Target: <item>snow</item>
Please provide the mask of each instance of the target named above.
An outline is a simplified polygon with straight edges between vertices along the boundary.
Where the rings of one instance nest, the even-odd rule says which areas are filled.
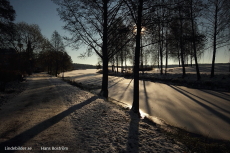
[[[39,74],[35,74],[28,78],[27,89],[17,96],[11,99],[1,107],[0,114],[1,123],[5,123],[0,125],[0,149],[1,153],[5,146],[10,146],[31,147],[34,152],[41,152],[41,148],[46,148],[59,147],[68,148],[68,152],[157,152],[185,152],[185,145],[168,138],[165,134],[160,132],[159,125],[151,124],[145,119],[139,119],[135,114],[131,114],[129,110],[114,103],[109,102],[98,96],[70,85],[60,79],[61,78],[51,77],[43,73]]]
[[[119,77],[109,76],[109,89],[110,103],[101,97],[68,84],[59,78],[51,77],[44,73],[31,75],[26,83],[27,89],[11,99],[0,108],[0,119],[3,124],[0,125],[0,148],[7,145],[10,146],[15,145],[33,147],[33,152],[41,152],[40,147],[68,147],[69,152],[163,152],[184,152],[188,150],[184,145],[166,136],[160,129],[165,124],[170,124],[179,127],[183,127],[189,131],[194,131],[210,137],[229,140],[230,116],[230,92],[218,92],[210,90],[201,90],[193,89],[181,86],[168,85],[146,81],[140,81],[140,106],[142,115],[151,119],[156,123],[151,123],[143,117],[140,119],[129,111],[132,101],[133,84],[132,79],[126,79]],[[101,85],[101,74],[97,74],[95,70],[75,70],[64,74],[71,79],[90,85],[92,84]],[[98,88],[93,91],[98,93]]]
[[[215,91],[203,89],[194,89],[182,86],[170,85],[155,82],[145,81],[140,81],[140,109],[150,117],[162,120],[168,124],[196,133],[212,138],[230,140],[230,130],[229,132],[230,125],[230,93],[228,92]],[[132,79],[126,79],[122,77],[109,76],[109,97],[124,103],[128,106],[132,105],[133,97],[133,83]],[[67,78],[86,85],[91,84],[101,85],[102,75],[95,73],[96,70],[80,70],[68,72],[64,74]],[[228,76],[229,72],[224,72],[228,67],[221,65],[215,67],[221,75],[219,79],[223,81],[223,83],[228,84],[229,78]],[[182,73],[175,73],[175,71],[165,77],[173,77],[177,78]],[[200,70],[206,70],[201,73],[208,73],[210,66],[206,65]],[[101,90],[100,89],[96,89],[92,92],[97,93]],[[196,78],[194,74],[187,80]],[[194,68],[188,68],[193,69],[190,73],[194,73]],[[227,79],[222,80],[223,75]],[[212,80],[218,80],[218,76]],[[154,76],[158,75],[159,77],[161,76],[155,73]],[[210,80],[209,76],[205,77]],[[181,68],[173,68],[176,69],[180,69],[181,72]]]
[[[184,146],[172,140],[168,140],[164,134],[160,132],[158,127],[149,125],[146,121],[138,118],[135,114],[131,114],[129,110],[125,110],[112,103],[107,102],[99,97],[87,92],[83,91],[79,91],[79,95],[88,95],[78,103],[71,101],[70,105],[83,104],[84,106],[79,109],[72,114],[73,122],[77,138],[81,140],[81,148],[87,148],[86,152],[183,152]]]

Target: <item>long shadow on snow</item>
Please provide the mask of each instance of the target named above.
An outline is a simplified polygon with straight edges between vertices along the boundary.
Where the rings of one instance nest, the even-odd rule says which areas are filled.
[[[115,83],[111,85],[107,88],[110,88],[114,86],[125,79],[126,78],[122,78],[120,79],[115,82],[113,82]]]
[[[212,108],[193,98],[184,92],[177,88],[171,85],[168,86],[170,87],[177,91],[186,96],[198,104],[205,108],[211,112],[215,115],[222,119],[223,120],[227,123],[230,124],[230,118],[227,116],[226,116],[220,112],[219,112]]]
[[[138,153],[139,151],[139,140],[138,136],[139,130],[139,122],[140,120],[137,114],[136,114],[131,111],[130,110],[130,114],[129,112],[131,119],[129,129],[129,131],[126,150],[128,152]]]
[[[174,87],[176,88],[191,95],[200,99],[216,107],[229,114],[230,114],[230,111],[224,109],[208,101],[204,99],[189,92],[179,87]],[[211,95],[213,94],[208,93]]]
[[[98,98],[97,96],[94,96],[79,104],[77,104],[64,111],[63,112],[58,114],[55,116],[40,123],[26,131],[12,138],[11,139],[1,143],[0,146],[0,150],[4,150],[4,147],[7,146],[23,146],[24,142],[25,143],[40,133],[45,130],[57,123],[61,120],[75,111],[79,109],[80,109],[86,105],[87,105],[92,102]],[[13,151],[7,151],[10,152],[15,152]]]
[[[123,97],[124,97],[125,93],[129,87],[133,79],[131,79],[131,80],[125,89],[123,93],[119,98],[119,100],[120,102]]]
[[[215,91],[201,90],[201,91],[215,96],[225,100],[230,101],[230,95],[228,95],[224,93]]]
[[[150,114],[151,112],[148,99],[149,99],[147,92],[146,87],[145,81],[143,79],[143,84],[145,97],[145,102],[147,109],[147,113]]]
[[[108,76],[109,78],[109,82],[117,82],[115,81],[121,79],[119,78],[121,77],[113,76]]]

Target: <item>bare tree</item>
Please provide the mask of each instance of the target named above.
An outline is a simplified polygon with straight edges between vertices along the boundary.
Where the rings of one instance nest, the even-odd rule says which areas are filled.
[[[200,74],[198,62],[197,56],[197,52],[196,37],[196,31],[198,31],[194,28],[196,28],[195,25],[196,18],[200,16],[200,13],[203,7],[202,1],[200,0],[196,0],[195,2],[192,0],[190,0],[189,4],[190,8],[190,15],[192,35],[192,42],[194,54],[193,54],[194,56],[196,68],[197,76],[197,80],[200,80],[201,77]]]
[[[58,10],[59,14],[61,18],[66,24],[64,27],[64,29],[68,30],[72,36],[69,40],[71,41],[74,48],[78,48],[79,44],[84,44],[88,46],[88,51],[90,52],[94,51],[97,55],[101,57],[103,64],[103,73],[102,84],[101,95],[107,98],[108,96],[108,63],[109,59],[116,53],[109,53],[108,48],[108,39],[110,27],[114,24],[115,20],[118,16],[121,16],[119,12],[122,2],[121,0],[113,0],[109,1],[105,0],[77,0],[79,1],[71,0],[52,0],[60,6]]]
[[[136,27],[136,45],[135,49],[134,66],[134,83],[133,100],[132,108],[131,110],[135,113],[139,114],[140,116],[139,107],[139,69],[140,59],[141,41],[141,36],[142,24],[143,8],[144,4],[143,0],[135,1],[137,0],[124,0],[124,1],[126,5],[129,10],[129,13]]]
[[[57,76],[60,68],[61,68],[61,67],[63,63],[59,62],[62,60],[58,58],[61,58],[59,54],[62,54],[63,52],[63,58],[64,56],[65,48],[62,38],[59,33],[55,30],[52,35],[51,39],[50,43],[51,41],[52,48],[54,52],[54,54],[52,54],[56,57],[54,58],[55,60],[55,76]]]
[[[212,42],[213,54],[212,60],[211,77],[214,77],[215,62],[216,54],[217,49],[222,47],[226,45],[228,40],[227,37],[228,37],[228,33],[226,33],[227,26],[229,25],[230,11],[229,7],[225,7],[228,6],[229,6],[229,0],[208,0],[207,7],[208,5],[206,12],[207,10],[206,18],[208,22],[208,31],[209,37]]]
[[[184,27],[183,27],[186,17],[187,19],[185,12],[186,10],[184,6],[184,2],[182,1],[181,1],[176,4],[176,8],[178,12],[179,26],[180,31],[179,29],[180,42],[179,40],[180,44],[179,42],[180,46],[180,55],[182,67],[182,73],[183,71],[182,78],[184,78],[186,74],[185,69],[184,56],[185,58],[184,47],[184,38],[183,40],[184,32]]]

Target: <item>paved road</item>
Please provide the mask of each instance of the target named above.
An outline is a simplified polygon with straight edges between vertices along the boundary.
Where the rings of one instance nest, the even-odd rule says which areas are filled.
[[[217,92],[209,90],[203,90],[193,89],[181,86],[168,85],[160,83],[156,83],[147,81],[140,81],[140,109],[144,112],[152,116],[154,116],[164,120],[167,123],[177,127],[183,128],[191,132],[202,134],[206,136],[221,139],[230,140],[230,92]],[[109,97],[113,98],[131,105],[133,100],[133,81],[130,79],[126,79],[117,77],[113,77],[109,76]],[[92,84],[92,83],[100,85],[101,83],[101,75],[95,73],[95,70],[77,70],[66,73],[65,76],[69,76],[77,81],[84,83]]]

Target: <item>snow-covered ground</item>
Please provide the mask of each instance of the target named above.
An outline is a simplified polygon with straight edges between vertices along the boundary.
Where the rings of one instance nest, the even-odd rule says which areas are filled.
[[[63,152],[118,152],[153,152],[157,153],[168,152],[184,152],[188,151],[184,145],[172,139],[169,139],[165,134],[161,132],[158,126],[144,119],[140,119],[128,110],[118,106],[114,103],[108,102],[98,96],[70,85],[58,78],[50,76],[44,73],[35,74],[27,78],[27,89],[17,96],[13,98],[1,107],[0,114],[0,119],[2,124],[0,124],[0,152],[8,152],[4,149],[8,147],[23,147],[30,148],[32,151],[18,151],[21,152],[51,152],[42,149],[53,149],[52,147],[63,149],[68,149]],[[52,152],[62,152],[59,150]]]
[[[147,81],[140,81],[140,109],[151,116],[159,118],[163,120],[167,123],[187,130],[193,132],[205,135],[205,136],[220,139],[230,140],[230,92],[220,92],[209,90],[203,90],[193,89],[181,86],[169,85]],[[125,103],[130,106],[133,100],[133,83],[132,79],[126,79],[122,77],[109,76],[109,97]],[[102,75],[96,73],[95,74],[96,70],[77,70],[65,73],[65,76],[77,82],[90,85],[95,84],[99,86],[101,85]],[[93,91],[97,93],[101,90],[99,89]],[[179,69],[178,67],[173,69]],[[200,68],[204,70],[206,68]],[[205,70],[203,73],[207,73]]]
[[[216,64],[215,67],[215,74],[230,74],[229,70],[230,64],[228,63],[225,63],[221,64]],[[172,74],[181,74],[182,72],[182,67],[180,67],[177,65],[168,65],[167,71],[168,69],[167,73]],[[201,74],[205,74],[209,75],[211,72],[211,66],[212,68],[211,64],[201,64],[200,63],[199,68]],[[196,73],[196,66],[193,64],[192,68],[190,65],[186,67],[185,66],[186,72],[187,73],[192,74]],[[151,71],[147,71],[147,73],[160,73],[160,68],[157,67],[159,66],[154,66],[153,70]],[[165,72],[165,68],[163,65],[163,72]],[[121,70],[121,68],[118,68],[119,73]],[[92,72],[94,71],[89,70]],[[117,70],[117,68],[114,69]]]

